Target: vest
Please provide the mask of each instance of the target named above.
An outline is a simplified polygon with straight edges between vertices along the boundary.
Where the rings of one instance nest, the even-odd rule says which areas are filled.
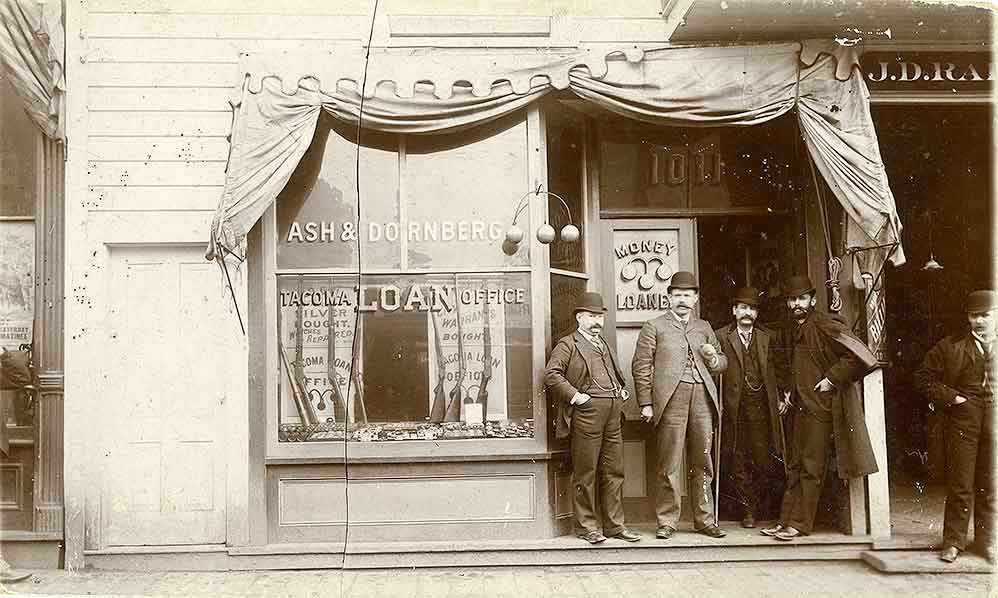
[[[590,377],[585,386],[581,391],[593,397],[608,398],[617,397],[619,385],[616,379],[612,362],[605,344],[602,351],[598,350],[590,340],[586,339],[576,344],[580,351],[592,366],[589,373]]]
[[[759,350],[757,340],[757,334],[753,333],[748,347],[743,347],[743,375],[744,377],[743,394],[755,394],[764,392],[764,379],[758,355]]]
[[[687,357],[683,371],[680,377],[681,382],[696,384],[702,384],[703,380],[701,375],[695,364],[693,352],[693,347],[686,341]],[[684,341],[685,339],[685,333],[689,324],[688,322],[684,323],[680,322],[684,330]]]
[[[992,358],[986,362],[985,358],[978,349],[976,343],[973,343],[972,354],[972,359],[969,365],[964,367],[960,373],[954,389],[962,396],[989,399],[993,398],[996,388],[995,376],[996,368],[994,349],[992,353]],[[988,387],[985,387],[985,374],[987,370]]]

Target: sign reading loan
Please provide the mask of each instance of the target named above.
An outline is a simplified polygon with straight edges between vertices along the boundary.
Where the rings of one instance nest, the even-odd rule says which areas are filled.
[[[529,371],[531,361],[529,281],[528,274],[365,276],[358,287],[356,275],[278,275],[279,337],[278,349],[282,372],[279,388],[279,439],[285,441],[357,440],[362,441],[506,437],[530,437],[533,433],[529,381],[510,380],[509,371]]]
[[[615,230],[613,244],[615,280],[615,303],[617,322],[642,322],[659,314],[668,307],[667,286],[673,274],[679,269],[678,230]]]

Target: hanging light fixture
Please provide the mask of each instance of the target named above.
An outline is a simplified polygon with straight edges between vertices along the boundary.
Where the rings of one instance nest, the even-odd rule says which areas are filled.
[[[569,223],[561,228],[560,237],[563,242],[572,243],[578,241],[581,235],[579,228],[572,223],[572,217],[570,209],[565,201],[558,195],[552,192],[543,190],[541,184],[533,191],[527,192],[517,203],[511,225],[507,230],[502,245],[503,252],[509,255],[513,255],[519,250],[519,245],[524,237],[524,231],[517,226],[517,220],[521,213],[528,207],[531,196],[537,197],[543,194],[547,196],[556,198],[561,204],[567,214]],[[543,244],[551,244],[555,239],[557,234],[553,226],[546,221],[540,225],[535,233],[537,240]]]
[[[932,235],[932,220],[933,222],[932,212],[927,212],[928,230],[928,243],[930,251],[930,257],[920,270],[929,272],[934,271],[942,270],[943,266],[935,259],[933,250]]]

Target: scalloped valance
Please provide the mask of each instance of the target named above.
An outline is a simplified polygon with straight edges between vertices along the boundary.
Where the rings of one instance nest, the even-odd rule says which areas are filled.
[[[410,135],[447,133],[477,126],[523,108],[555,90],[567,90],[603,108],[629,118],[663,126],[749,126],[777,118],[796,107],[801,133],[819,170],[850,218],[847,238],[854,249],[892,247],[861,264],[864,269],[877,268],[886,258],[899,265],[905,260],[900,247],[900,223],[885,172],[869,108],[869,93],[858,69],[855,49],[822,42],[698,47],[549,50],[477,53],[432,49],[374,49],[368,58],[362,51],[338,51],[320,54],[243,55],[240,64],[242,83],[234,108],[230,155],[224,190],[212,224],[208,259],[238,252],[247,233],[284,187],[311,142],[320,113],[373,130]]]

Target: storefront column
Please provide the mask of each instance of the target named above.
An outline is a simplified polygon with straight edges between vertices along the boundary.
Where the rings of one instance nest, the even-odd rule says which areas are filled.
[[[886,422],[884,404],[884,383],[883,370],[879,368],[864,378],[863,389],[865,417],[874,453],[879,469],[877,473],[868,476],[867,488],[869,511],[869,534],[875,537],[889,537],[891,528],[890,518],[889,483],[886,440]],[[864,272],[862,276],[866,284],[866,293],[867,343],[881,364],[885,363],[884,354],[884,343],[885,303],[883,293],[883,284],[880,280],[875,288],[873,276]]]
[[[63,328],[63,265],[64,145],[39,133],[36,233],[34,360],[39,376],[39,387],[36,395],[35,416],[35,463],[33,528],[35,532],[62,532],[64,527],[63,516]]]

